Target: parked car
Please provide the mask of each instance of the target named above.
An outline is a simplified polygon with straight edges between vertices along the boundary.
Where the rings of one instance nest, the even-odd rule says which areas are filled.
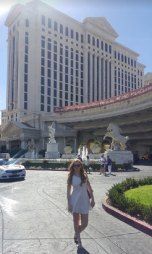
[[[13,162],[15,161],[11,160],[5,163],[5,164],[0,166],[0,180],[24,180],[26,175],[26,171],[24,166],[19,164],[18,162]]]

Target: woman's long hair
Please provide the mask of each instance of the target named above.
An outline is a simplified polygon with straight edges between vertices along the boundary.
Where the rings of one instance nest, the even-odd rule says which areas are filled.
[[[83,166],[82,162],[78,159],[74,159],[76,160],[72,161],[68,168],[69,171],[67,183],[70,184],[72,184],[72,178],[74,174],[74,166],[72,166],[76,163],[79,163],[81,165],[80,170],[81,185],[86,182],[87,176],[86,178],[86,173]]]

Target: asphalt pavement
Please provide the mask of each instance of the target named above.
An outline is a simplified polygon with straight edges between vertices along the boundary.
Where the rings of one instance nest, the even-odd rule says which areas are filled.
[[[84,247],[83,251],[78,250],[73,240],[73,227],[72,216],[67,212],[66,189],[67,172],[35,171],[27,171],[27,176],[25,181],[0,183],[0,254],[74,254],[78,253],[101,254],[152,254],[152,238],[140,231],[117,219],[104,211],[102,207],[102,200],[110,187],[114,184],[123,180],[127,177],[133,177],[138,178],[148,176],[152,176],[152,166],[137,166],[141,169],[140,172],[120,172],[113,176],[106,177],[96,172],[89,175],[90,181],[94,190],[95,201],[96,203],[95,208],[89,213],[89,224],[87,228],[82,234],[82,243]]]

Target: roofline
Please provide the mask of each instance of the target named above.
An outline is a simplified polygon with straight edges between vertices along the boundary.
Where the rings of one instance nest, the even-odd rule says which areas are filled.
[[[131,52],[132,53],[137,57],[139,57],[139,53],[136,52],[131,49],[116,41],[112,42],[117,46],[117,45],[122,47],[124,49]]]
[[[80,105],[66,106],[62,108],[57,108],[55,109],[55,113],[61,113],[73,111],[77,111],[86,110],[92,108],[100,107],[115,103],[122,101],[131,99],[138,96],[151,92],[152,92],[152,84],[150,84],[146,86],[127,93],[121,94],[123,95],[115,96],[111,97],[111,98],[99,101],[97,101],[90,103],[85,103]]]

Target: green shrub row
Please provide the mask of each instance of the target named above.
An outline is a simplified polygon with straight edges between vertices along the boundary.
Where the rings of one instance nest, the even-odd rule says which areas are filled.
[[[138,180],[131,178],[127,179],[121,183],[119,183],[115,185],[108,191],[108,195],[109,199],[111,205],[129,214],[147,222],[150,224],[152,224],[152,206],[148,206],[138,203],[137,202],[133,200],[129,200],[129,199],[125,197],[124,192],[130,189],[136,188],[139,186],[148,185],[152,185],[152,177],[148,177],[143,179]]]
[[[26,161],[22,163],[27,169],[33,167],[31,168],[36,167],[40,167],[46,169],[44,168],[49,168],[53,169],[58,168],[67,168],[67,170],[71,162],[71,160],[70,160],[63,162],[52,162],[45,160],[41,161],[43,162],[30,161]],[[91,163],[90,166],[93,172],[94,171],[99,170],[100,168],[100,164]],[[85,168],[85,165],[84,166]]]

